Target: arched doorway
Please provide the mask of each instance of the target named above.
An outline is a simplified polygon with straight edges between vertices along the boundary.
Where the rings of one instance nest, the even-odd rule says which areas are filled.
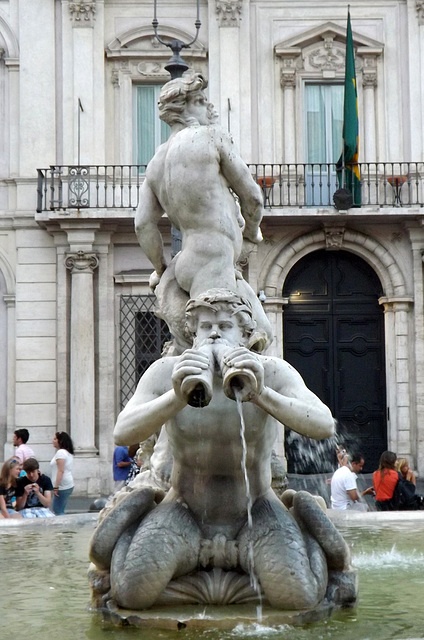
[[[376,470],[381,452],[387,448],[387,441],[383,311],[377,300],[382,294],[381,283],[372,268],[362,259],[348,252],[318,250],[298,261],[286,278],[282,296],[290,299],[283,313],[283,332],[284,358],[298,370],[307,384],[330,408],[338,423],[339,438],[349,449],[363,452],[365,459],[364,472]],[[315,443],[300,437],[287,429],[286,450],[289,471],[295,473],[312,473],[332,470],[334,461],[334,444]]]

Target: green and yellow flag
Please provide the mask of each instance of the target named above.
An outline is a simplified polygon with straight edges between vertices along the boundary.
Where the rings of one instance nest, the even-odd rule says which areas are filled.
[[[345,77],[344,92],[343,148],[341,155],[336,165],[339,188],[344,187],[352,192],[353,200],[353,206],[361,206],[361,198],[360,171],[358,166],[359,148],[359,132],[358,109],[357,91],[353,41],[349,8],[348,10],[346,45]]]

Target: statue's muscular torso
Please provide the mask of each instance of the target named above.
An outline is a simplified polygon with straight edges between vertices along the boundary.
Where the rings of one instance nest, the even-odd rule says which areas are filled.
[[[178,259],[176,277],[180,286],[193,296],[197,294],[197,288],[204,290],[204,277],[208,277],[208,288],[222,285],[234,290],[234,266],[242,247],[242,230],[240,224],[241,219],[238,207],[221,170],[219,145],[227,142],[224,133],[220,134],[220,129],[213,126],[193,126],[184,129],[175,134],[158,149],[146,172],[146,179],[162,207],[175,227],[181,230],[183,236],[182,251]]]
[[[187,406],[167,423],[167,432],[174,459],[172,478],[172,492],[167,499],[182,499],[190,509],[198,523],[202,523],[205,534],[225,533],[229,538],[234,537],[241,525],[247,521],[247,496],[244,472],[242,468],[243,447],[241,437],[241,423],[236,403],[225,396],[222,389],[222,379],[216,376],[212,400],[208,406],[200,409]],[[267,494],[271,485],[270,458],[276,433],[274,420],[251,402],[242,404],[245,427],[245,437],[247,448],[246,466],[250,485],[250,495],[253,502],[258,498]]]

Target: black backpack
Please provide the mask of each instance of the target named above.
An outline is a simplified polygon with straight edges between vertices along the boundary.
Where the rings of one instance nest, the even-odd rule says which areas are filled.
[[[416,487],[411,481],[404,479],[402,475],[398,472],[399,478],[395,488],[392,500],[396,510],[413,510],[419,508],[416,494],[415,493]]]

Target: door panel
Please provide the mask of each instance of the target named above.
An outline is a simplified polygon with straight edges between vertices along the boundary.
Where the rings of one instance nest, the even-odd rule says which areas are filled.
[[[338,423],[338,438],[348,449],[361,451],[365,458],[365,473],[377,469],[380,454],[387,448],[384,346],[384,316],[377,299],[382,295],[381,285],[374,271],[360,258],[344,251],[334,252],[318,251],[307,256],[296,264],[286,279],[283,295],[290,299],[283,316],[284,356],[300,373],[308,386],[329,406]],[[296,473],[327,472],[335,464],[334,443],[322,441],[318,444],[288,431],[286,456],[287,454],[289,471]],[[311,454],[304,454],[307,447],[317,452],[316,461]]]

